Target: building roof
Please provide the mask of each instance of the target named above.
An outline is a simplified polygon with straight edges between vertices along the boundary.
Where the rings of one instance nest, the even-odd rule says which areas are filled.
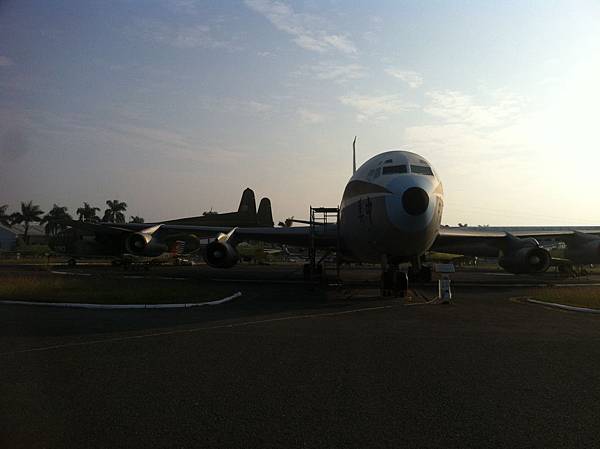
[[[1,224],[0,225],[0,230],[3,230],[11,233],[15,235],[15,236],[18,235],[18,232],[15,230],[9,227],[5,226]]]
[[[44,227],[38,224],[34,224],[30,223],[29,227],[28,236],[46,236],[45,232]],[[19,235],[23,235],[25,230],[24,224],[16,224],[12,226],[11,225],[11,229]]]

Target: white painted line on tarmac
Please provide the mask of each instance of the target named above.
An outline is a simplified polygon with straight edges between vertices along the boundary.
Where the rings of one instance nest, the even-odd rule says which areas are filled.
[[[265,283],[274,284],[278,283],[283,284],[305,284],[310,283],[309,281],[299,280],[274,279],[236,279],[218,278],[214,278],[210,281],[217,282],[222,282],[245,283]]]
[[[56,274],[62,275],[81,276],[92,276],[92,274],[90,273],[77,273],[73,272],[57,271],[50,271],[51,273]]]
[[[600,309],[586,308],[567,305],[557,303],[553,303],[542,301],[527,298],[526,300],[527,302],[557,308],[572,311],[586,313],[600,314]]]
[[[523,288],[530,287],[535,288],[558,287],[562,288],[573,287],[585,287],[600,286],[600,283],[556,283],[558,284],[550,283],[508,283],[510,282],[502,283],[487,283],[465,282],[458,281],[453,281],[453,286],[468,287],[475,287],[498,288]]]
[[[243,327],[260,324],[313,318],[319,318],[339,316],[356,313],[389,309],[395,307],[395,305],[386,305],[382,306],[368,307],[337,312],[318,313],[310,314],[286,316],[282,317],[219,325],[179,330],[152,333],[95,340],[54,345],[0,353],[0,356],[7,355],[13,355],[25,353],[42,352],[57,349],[88,346],[106,343],[112,343],[156,337],[187,334],[205,331],[234,328]]]
[[[553,286],[558,287],[581,287],[596,286],[600,286],[600,283],[564,283],[560,284],[553,284]]]
[[[25,301],[14,301],[8,300],[0,301],[0,304],[12,305],[33,306],[58,307],[65,308],[102,309],[161,309],[188,308],[203,306],[219,305],[232,300],[242,295],[241,291],[225,298],[213,301],[198,303],[173,303],[151,304],[104,304],[82,303],[68,303]]]
[[[162,280],[177,280],[181,281],[189,280],[189,278],[176,277],[162,276],[153,276],[131,275],[126,275],[122,276],[111,276],[111,278],[118,279],[142,279],[157,280],[155,279]],[[93,273],[79,273],[75,272],[59,271],[54,270],[50,273],[61,275],[78,276],[93,276]],[[102,276],[102,274],[99,275]]]
[[[552,284],[545,284],[541,283],[537,284],[531,283],[518,283],[520,284],[512,283],[482,283],[454,281],[451,283],[455,286],[466,287],[475,287],[498,288],[504,288],[527,287],[547,287]]]

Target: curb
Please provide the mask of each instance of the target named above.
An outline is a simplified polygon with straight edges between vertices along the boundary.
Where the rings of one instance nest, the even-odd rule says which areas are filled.
[[[0,301],[0,304],[9,305],[36,306],[72,308],[95,309],[165,309],[188,308],[203,306],[219,305],[230,301],[243,295],[240,291],[230,296],[219,300],[200,303],[177,303],[155,304],[104,304],[82,303],[63,303],[43,302],[6,300]]]
[[[556,303],[551,303],[532,299],[526,298],[525,300],[530,303],[552,307],[561,309],[566,310],[584,313],[600,314],[600,309],[587,308],[581,307],[572,306]]]

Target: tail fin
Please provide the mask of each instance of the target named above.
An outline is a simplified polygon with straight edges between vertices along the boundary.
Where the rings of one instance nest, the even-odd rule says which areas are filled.
[[[355,136],[353,142],[353,174],[356,173],[356,144],[357,136]]]
[[[238,213],[245,214],[249,214],[255,217],[256,213],[256,209],[255,196],[253,190],[247,187],[243,192],[240,204],[238,209]]]
[[[273,227],[274,224],[272,214],[271,203],[269,198],[264,198],[260,200],[257,219],[258,226],[265,227]]]

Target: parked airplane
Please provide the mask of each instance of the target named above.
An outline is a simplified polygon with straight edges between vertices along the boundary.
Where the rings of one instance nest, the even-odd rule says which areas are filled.
[[[129,231],[131,224],[99,223],[92,223],[72,220],[62,223],[70,227],[51,238],[49,244],[53,251],[70,256],[69,264],[73,266],[78,258],[111,257],[125,263],[134,259],[145,258],[169,257],[173,254],[178,242],[183,243],[187,254],[197,251],[202,246],[198,237],[192,233],[180,232],[165,233],[161,238],[160,244],[154,244],[149,247],[145,246],[143,251],[138,250],[139,242],[124,240],[122,236]],[[159,223],[149,223],[140,225],[148,232],[156,233],[162,224],[174,224],[196,226],[222,226],[226,227],[273,226],[271,204],[268,198],[262,198],[257,214],[254,192],[248,188],[243,193],[237,212],[223,213],[212,213],[200,216],[170,220]]]
[[[381,263],[382,269],[382,294],[405,294],[408,284],[407,275],[399,271],[399,263],[411,263],[411,273],[417,276],[427,277],[431,272],[421,264],[422,256],[429,250],[479,256],[499,256],[499,264],[508,271],[515,273],[532,273],[544,271],[550,266],[551,257],[548,251],[540,246],[536,237],[571,239],[577,251],[587,256],[600,257],[600,239],[598,231],[576,233],[571,231],[519,232],[512,233],[477,230],[468,230],[441,227],[444,199],[442,183],[430,163],[421,156],[407,151],[393,150],[376,155],[354,171],[342,195],[339,223],[320,226],[265,228],[218,227],[176,224],[161,224],[149,229],[140,225],[114,226],[127,246],[141,253],[160,247],[163,238],[173,233],[191,233],[195,235],[216,238],[205,247],[204,258],[209,265],[219,268],[229,268],[240,259],[235,247],[240,241],[263,241],[307,247],[313,242],[316,247],[337,249],[340,261]]]
[[[243,192],[239,207],[237,212],[223,213],[219,214],[215,213],[210,213],[206,215],[163,221],[162,224],[178,224],[185,225],[247,227],[258,226],[272,227],[274,224],[272,216],[271,204],[269,198],[262,198],[259,204],[258,213],[256,208],[255,195],[252,189],[246,188]]]

